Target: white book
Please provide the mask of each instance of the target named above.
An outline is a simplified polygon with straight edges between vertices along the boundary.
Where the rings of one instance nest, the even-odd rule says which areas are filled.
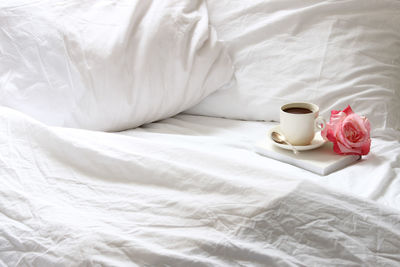
[[[283,149],[273,144],[272,141],[266,139],[263,141],[258,142],[255,146],[255,151],[260,154],[301,168],[305,169],[320,175],[326,175],[330,173],[343,168],[362,158],[358,155],[339,155],[334,152],[332,143],[329,142],[316,149],[305,151],[301,151],[297,154],[295,154],[290,150]]]

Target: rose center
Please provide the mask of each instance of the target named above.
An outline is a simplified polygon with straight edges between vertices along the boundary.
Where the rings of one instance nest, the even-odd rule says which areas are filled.
[[[358,129],[351,124],[346,124],[345,127],[345,135],[348,140],[354,143],[356,143],[362,139],[362,135]]]

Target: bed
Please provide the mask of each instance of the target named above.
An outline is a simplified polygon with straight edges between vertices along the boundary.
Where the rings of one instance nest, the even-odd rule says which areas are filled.
[[[399,92],[400,18],[398,1],[255,1],[251,3],[242,1],[69,1],[24,1],[3,1],[0,8],[0,266],[398,266],[400,262],[400,126]],[[330,110],[349,104],[372,121],[372,151],[353,165],[323,176],[254,153],[254,143],[266,137],[267,131],[277,124],[279,105],[297,99],[314,102],[321,106],[321,114],[328,118]],[[375,38],[383,38],[384,42],[374,43]]]

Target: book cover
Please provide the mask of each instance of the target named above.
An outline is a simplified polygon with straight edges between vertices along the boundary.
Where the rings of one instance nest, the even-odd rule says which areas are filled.
[[[255,144],[255,151],[260,154],[301,168],[305,169],[320,175],[326,175],[349,165],[361,158],[359,155],[339,155],[334,152],[332,148],[333,144],[329,142],[326,143],[320,147],[312,150],[305,151],[301,151],[297,154],[295,154],[290,150],[283,149],[273,144],[274,141],[266,139]]]

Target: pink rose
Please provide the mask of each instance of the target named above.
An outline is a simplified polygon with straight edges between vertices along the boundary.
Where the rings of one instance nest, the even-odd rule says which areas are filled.
[[[332,110],[330,120],[321,134],[327,140],[333,142],[334,146],[333,148],[336,153],[348,155],[365,155],[369,153],[371,144],[370,133],[370,123],[367,118],[359,116],[353,112],[350,106],[348,106],[342,111]]]

